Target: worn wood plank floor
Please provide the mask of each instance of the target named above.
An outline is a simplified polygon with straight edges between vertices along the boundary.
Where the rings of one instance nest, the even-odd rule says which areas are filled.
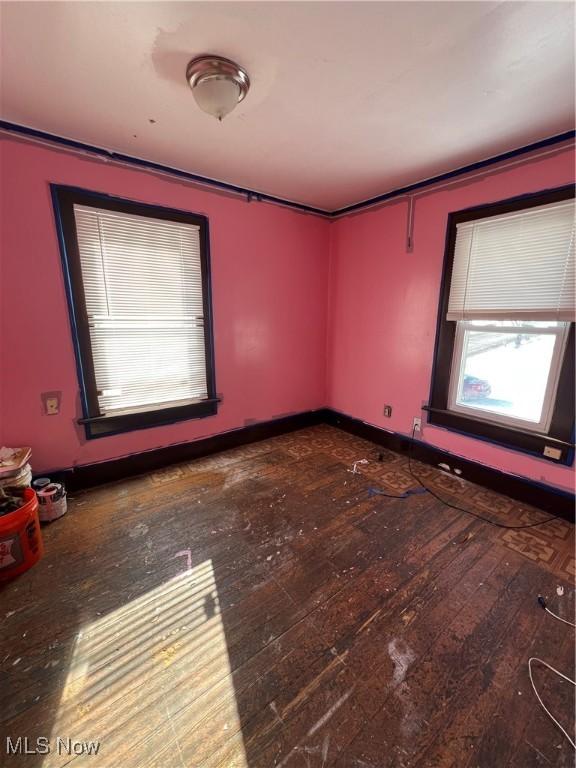
[[[314,768],[375,768],[411,766],[486,767],[573,766],[574,754],[566,741],[538,706],[527,677],[527,658],[537,655],[573,677],[574,632],[538,608],[537,594],[547,595],[551,609],[573,618],[574,530],[562,521],[520,532],[497,529],[445,506],[426,493],[399,500],[372,494],[371,487],[394,494],[415,486],[403,458],[387,451],[380,463],[376,446],[325,425],[78,494],[65,518],[44,529],[47,555],[33,570],[1,589],[0,764],[109,768],[271,768],[275,766]],[[415,463],[416,472],[445,497],[509,524],[545,519],[547,515]],[[574,689],[540,668],[535,680],[549,706],[569,729],[574,706]],[[6,738],[28,737],[30,751],[40,736],[52,738],[50,754],[5,755]],[[100,742],[98,755],[58,753],[56,738]],[[350,472],[353,460],[370,459],[357,475]]]

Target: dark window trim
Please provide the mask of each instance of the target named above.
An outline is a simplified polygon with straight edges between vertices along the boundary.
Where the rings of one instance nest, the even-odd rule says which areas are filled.
[[[575,376],[574,345],[575,336],[574,323],[571,324],[559,380],[556,399],[549,434],[545,435],[497,424],[448,410],[448,395],[453,351],[457,322],[446,320],[453,263],[457,224],[466,221],[480,219],[573,198],[575,192],[573,184],[513,198],[503,201],[470,208],[449,214],[448,219],[444,261],[440,293],[428,419],[429,423],[471,437],[533,455],[558,464],[572,465],[574,458],[574,400],[573,396]],[[560,459],[547,458],[543,452],[546,445],[562,450]]]
[[[51,184],[50,187],[62,260],[78,377],[81,395],[82,417],[77,421],[84,426],[87,439],[109,436],[129,431],[170,424],[183,420],[209,417],[216,414],[219,400],[216,395],[212,302],[211,289],[209,223],[207,217],[180,210],[152,205],[75,187]],[[84,205],[199,226],[204,314],[204,331],[208,398],[184,405],[110,416],[102,416],[99,410],[84,290],[82,280],[73,208],[74,204]]]

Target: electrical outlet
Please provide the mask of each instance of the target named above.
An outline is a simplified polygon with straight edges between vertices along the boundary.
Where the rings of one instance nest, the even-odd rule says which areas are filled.
[[[421,431],[421,417],[414,417],[413,420],[413,430],[414,432],[419,431],[417,432]]]
[[[558,460],[561,458],[562,454],[561,450],[559,449],[548,446],[545,446],[543,453],[545,456],[553,459]]]
[[[392,406],[390,405],[386,405],[384,406],[383,415],[386,417],[390,418],[392,414]]]
[[[41,398],[45,415],[57,415],[60,413],[61,399],[61,391],[53,391],[51,392],[45,392],[41,394]]]

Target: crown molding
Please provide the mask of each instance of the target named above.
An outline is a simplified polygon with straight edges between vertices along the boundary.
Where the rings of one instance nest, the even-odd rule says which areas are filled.
[[[139,169],[159,172],[189,181],[204,186],[246,197],[247,201],[267,202],[328,219],[336,219],[415,192],[440,183],[546,148],[566,142],[574,141],[576,134],[574,129],[458,168],[387,192],[338,209],[328,210],[293,201],[190,172],[137,157],[117,152],[0,119],[0,131],[6,133],[60,146],[105,159],[131,165]]]

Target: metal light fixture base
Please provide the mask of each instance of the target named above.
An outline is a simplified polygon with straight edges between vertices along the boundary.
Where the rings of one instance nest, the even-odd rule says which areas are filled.
[[[201,82],[207,80],[228,80],[234,82],[238,88],[238,104],[244,99],[250,87],[250,80],[246,71],[236,63],[226,58],[215,55],[203,55],[193,59],[188,63],[186,73],[186,78],[193,93],[195,87]]]

